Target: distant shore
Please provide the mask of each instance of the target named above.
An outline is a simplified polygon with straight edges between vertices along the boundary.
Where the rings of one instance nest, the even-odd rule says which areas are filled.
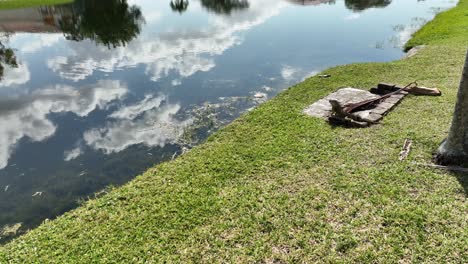
[[[58,4],[63,4],[73,2],[73,0],[0,0],[0,10],[6,9],[25,8],[33,7],[38,6],[42,6]]]

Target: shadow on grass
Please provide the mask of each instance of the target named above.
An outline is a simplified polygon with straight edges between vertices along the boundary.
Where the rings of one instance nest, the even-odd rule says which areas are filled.
[[[468,172],[462,172],[454,171],[450,171],[450,175],[451,174],[456,177],[460,184],[463,188],[465,193],[465,196],[468,197]]]
[[[468,197],[468,164],[466,161],[466,157],[450,158],[448,160],[446,156],[440,155],[436,152],[433,153],[432,162],[432,167],[438,169],[444,170],[450,174],[457,178],[458,181],[463,188],[464,189],[465,197]],[[438,145],[442,145],[445,141],[445,140]]]

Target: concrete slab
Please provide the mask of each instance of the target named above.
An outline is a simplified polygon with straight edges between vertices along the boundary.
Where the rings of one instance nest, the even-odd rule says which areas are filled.
[[[307,115],[314,117],[322,118],[328,120],[332,113],[332,107],[328,100],[337,100],[342,106],[351,103],[356,103],[371,99],[375,99],[380,98],[380,96],[367,91],[350,87],[339,89],[339,90],[318,101],[304,109],[303,112]],[[372,109],[354,112],[353,114],[366,121],[370,123],[374,123],[379,121],[408,94],[404,92],[405,93],[395,94],[384,100]]]
[[[304,113],[310,116],[328,119],[331,114],[332,108],[331,103],[330,105],[329,100],[337,100],[341,104],[356,103],[365,100],[378,98],[379,96],[366,91],[354,88],[349,87],[343,88],[335,92],[316,102],[305,109],[304,108]]]

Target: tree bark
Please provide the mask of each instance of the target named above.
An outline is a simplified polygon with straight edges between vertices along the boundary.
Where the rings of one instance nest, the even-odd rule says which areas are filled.
[[[435,157],[435,163],[443,165],[451,165],[468,166],[468,52],[467,54],[459,87],[455,109],[451,126],[448,136],[441,145],[438,150]]]

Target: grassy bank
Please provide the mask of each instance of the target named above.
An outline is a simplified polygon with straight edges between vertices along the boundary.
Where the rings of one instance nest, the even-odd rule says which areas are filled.
[[[70,3],[74,1],[72,0],[2,0],[4,1],[0,1],[0,10],[5,9],[25,8],[29,7],[40,6],[44,6],[57,4],[61,4]]]
[[[0,248],[0,263],[81,263],[106,262],[110,263],[177,262],[211,263],[224,262],[294,263],[298,262],[417,263],[463,263],[468,259],[467,190],[466,175],[458,175],[413,164],[430,162],[432,153],[447,134],[468,40],[467,28],[468,0],[462,0],[457,7],[439,16],[418,33],[408,45],[425,44],[426,48],[410,59],[388,63],[351,64],[326,70],[333,78],[325,79],[314,77],[289,89],[215,134],[207,142],[174,161],[158,165],[128,184],[53,221],[48,221],[26,235]],[[381,81],[404,85],[417,79],[419,84],[441,88],[443,97],[407,97],[381,124],[365,129],[332,128],[324,121],[304,116],[301,111],[306,106],[340,87],[348,86],[369,88]],[[407,161],[398,161],[399,152],[406,138],[412,138],[415,145]]]

